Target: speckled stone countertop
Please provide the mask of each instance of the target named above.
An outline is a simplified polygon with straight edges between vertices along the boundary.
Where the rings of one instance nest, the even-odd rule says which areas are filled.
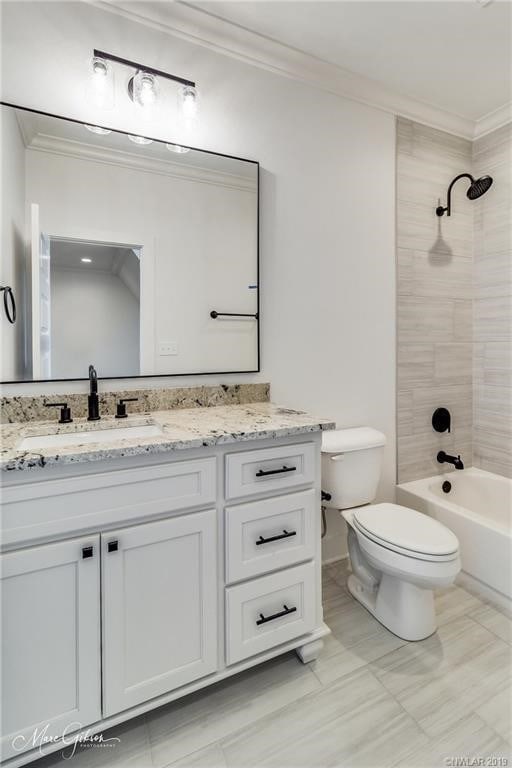
[[[6,471],[98,461],[130,456],[167,453],[176,451],[251,440],[279,438],[333,429],[336,425],[331,421],[315,418],[303,412],[289,409],[267,402],[259,403],[161,411],[134,415],[122,420],[107,416],[96,422],[88,422],[84,419],[77,419],[72,424],[61,425],[56,422],[18,423],[5,424],[0,427],[1,451],[0,469]],[[98,441],[26,450],[19,447],[24,438],[60,434],[71,434],[76,441],[76,433],[98,431]],[[153,425],[161,429],[162,434],[157,436],[114,439],[115,428],[141,427],[145,425]]]

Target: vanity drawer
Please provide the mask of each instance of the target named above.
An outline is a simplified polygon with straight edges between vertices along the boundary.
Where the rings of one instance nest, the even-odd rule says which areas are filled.
[[[316,445],[312,442],[229,454],[226,457],[226,498],[231,499],[266,492],[272,493],[278,490],[313,483],[315,478]]]
[[[312,489],[301,492],[229,507],[225,509],[226,535],[226,581],[229,583],[256,576],[313,558],[315,549],[315,515],[320,512],[316,510],[316,491]]]
[[[3,489],[2,545],[6,547],[21,546],[49,537],[67,535],[84,530],[100,530],[109,526],[141,521],[145,518],[213,504],[216,497],[216,458],[210,457],[115,471],[42,481]]]
[[[226,588],[226,653],[228,666],[310,632],[315,628],[315,576],[314,563],[309,563],[238,585]]]

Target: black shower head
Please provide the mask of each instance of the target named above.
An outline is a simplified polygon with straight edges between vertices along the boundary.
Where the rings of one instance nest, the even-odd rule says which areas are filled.
[[[475,180],[471,174],[463,173],[455,177],[449,185],[447,197],[447,205],[446,207],[439,205],[436,209],[437,216],[443,216],[445,212],[449,217],[451,214],[451,193],[453,185],[461,178],[468,178],[471,182],[467,192],[467,197],[471,200],[477,199],[487,192],[493,182],[492,177],[485,175]]]
[[[492,177],[485,175],[477,179],[472,181],[467,191],[467,196],[470,200],[474,200],[480,197],[488,191],[493,182]]]

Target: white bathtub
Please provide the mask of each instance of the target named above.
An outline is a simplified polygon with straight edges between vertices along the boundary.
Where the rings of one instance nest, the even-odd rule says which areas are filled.
[[[442,475],[405,483],[397,486],[397,502],[427,514],[441,522],[454,532],[460,543],[462,566],[462,582],[466,577],[466,583],[510,609],[512,605],[512,480],[474,467],[460,471],[455,470]],[[445,481],[450,481],[452,488],[447,494],[441,487]]]

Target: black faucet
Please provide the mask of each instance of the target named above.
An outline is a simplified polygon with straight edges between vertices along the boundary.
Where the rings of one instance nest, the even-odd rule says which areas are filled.
[[[97,373],[92,363],[89,367],[89,371],[90,393],[88,397],[88,420],[91,421],[100,419],[99,410],[99,401],[97,391],[98,391],[97,378]]]
[[[457,457],[445,453],[445,451],[439,451],[437,455],[437,461],[440,463],[451,463],[456,469],[460,470],[464,469],[464,465],[459,454]]]

